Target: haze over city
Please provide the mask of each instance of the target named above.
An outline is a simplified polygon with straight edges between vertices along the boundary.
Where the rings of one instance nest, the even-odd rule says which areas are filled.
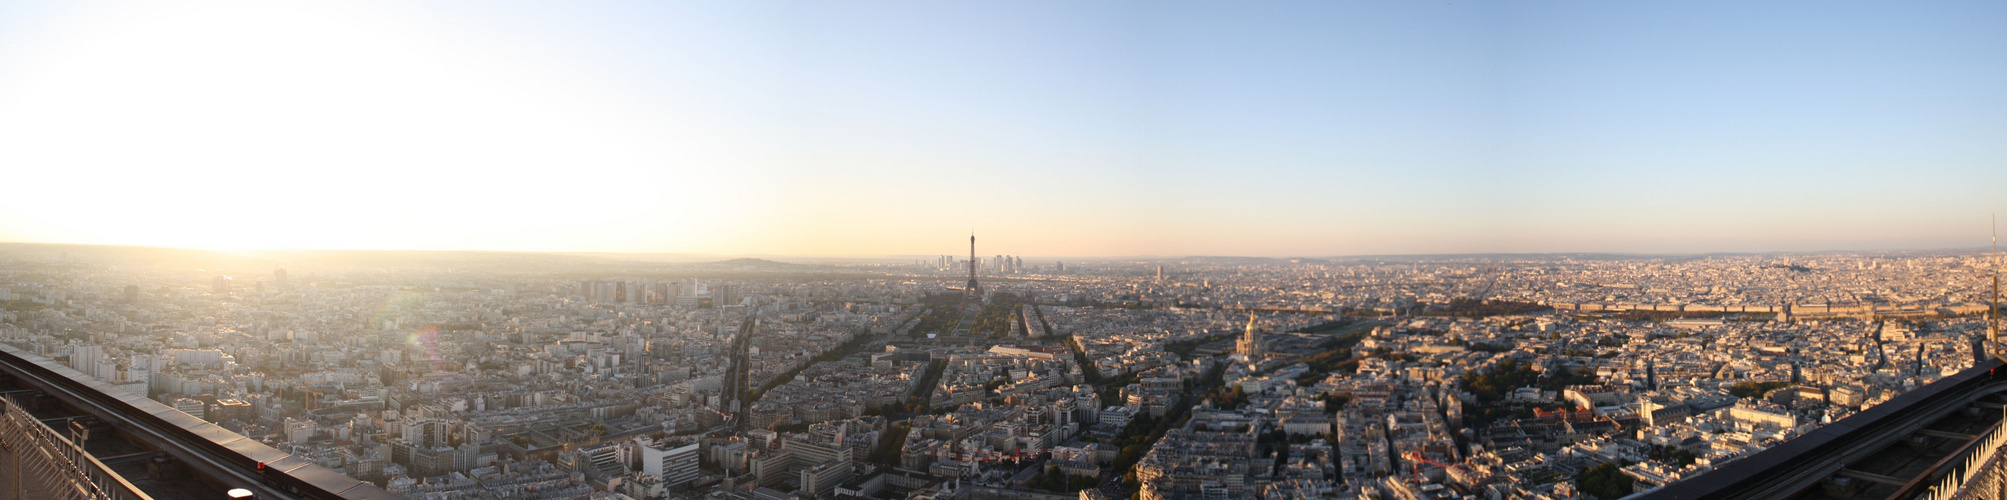
[[[1506,252],[1680,253],[1978,248],[2007,178],[2007,53],[2007,6],[1979,1],[1889,5],[1515,3],[1269,3],[1262,6],[1075,2],[825,4],[773,2],[551,4],[444,2],[12,2],[0,6],[0,170],[13,188],[0,201],[0,241],[243,249],[478,250],[852,256],[955,254],[954,240],[973,230],[1012,254],[1055,256],[1215,255],[1300,256]]]
[[[2002,340],[1997,214],[2007,210],[2007,2],[1446,2],[213,0],[0,1],[0,497],[48,499],[463,500],[2007,500],[2007,340]]]

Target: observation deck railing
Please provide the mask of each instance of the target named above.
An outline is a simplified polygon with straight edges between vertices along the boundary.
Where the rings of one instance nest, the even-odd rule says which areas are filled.
[[[151,498],[57,431],[48,427],[9,398],[0,398],[0,447],[7,455],[7,471],[0,471],[0,477],[11,477],[13,483],[8,491],[0,491],[0,495],[9,495],[13,498],[42,498],[60,500],[151,500]]]
[[[2003,408],[2002,424],[1994,426],[1993,430],[1983,437],[1962,463],[1961,467],[1949,473],[1938,483],[1917,498],[1928,500],[1975,499],[1996,500],[2007,500],[2007,461],[2003,461],[2002,446],[2007,446],[2007,408]]]

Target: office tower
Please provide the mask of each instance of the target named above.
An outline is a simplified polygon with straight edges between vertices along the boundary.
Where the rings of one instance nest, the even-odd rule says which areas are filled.
[[[212,292],[218,294],[223,294],[228,293],[229,287],[228,278],[224,276],[219,275],[212,278]]]
[[[616,285],[624,285],[624,283],[618,283],[599,281],[587,281],[583,283],[583,293],[589,303],[602,303],[615,302],[619,300],[622,287]]]
[[[793,457],[791,469],[799,469],[799,492],[825,498],[833,489],[851,476],[852,449],[839,443],[819,442],[812,439],[796,439],[782,440],[783,450]]]
[[[79,371],[95,376],[99,376],[96,372],[99,359],[103,356],[103,351],[99,346],[92,344],[76,344],[71,347],[69,362],[70,366]]]
[[[740,297],[737,288],[734,286],[724,284],[721,284],[711,287],[714,307],[719,307],[736,304],[740,303]]]
[[[658,477],[664,486],[673,487],[679,486],[694,480],[698,474],[700,445],[694,442],[680,445],[665,442],[645,444],[641,447],[642,467],[644,473]]]
[[[404,440],[417,446],[431,448],[446,446],[449,442],[450,436],[449,432],[451,421],[441,418],[411,418],[407,417],[402,423],[401,435]]]

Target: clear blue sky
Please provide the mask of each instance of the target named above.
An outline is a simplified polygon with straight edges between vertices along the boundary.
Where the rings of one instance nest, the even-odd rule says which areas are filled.
[[[1035,255],[1296,255],[1569,251],[1680,252],[1981,247],[2007,178],[2007,3],[1329,2],[791,2],[476,2],[292,4],[8,3],[0,9],[0,171],[38,187],[0,203],[0,240],[241,247],[551,250],[861,255],[955,253],[970,228],[987,237],[984,252]]]

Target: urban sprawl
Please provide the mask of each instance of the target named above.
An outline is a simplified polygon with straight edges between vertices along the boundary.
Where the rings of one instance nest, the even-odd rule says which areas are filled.
[[[0,255],[0,342],[410,498],[658,499],[697,498],[1059,499],[1064,498],[1615,499],[1721,467],[1971,366],[1986,334],[1996,263],[1983,252],[1909,252],[1665,257],[1546,255],[1302,259],[1186,258],[1065,261],[1004,256],[785,263],[753,259],[697,263],[624,262],[619,256],[441,256],[401,263],[297,256],[144,258],[147,248],[112,252],[20,246]]]

